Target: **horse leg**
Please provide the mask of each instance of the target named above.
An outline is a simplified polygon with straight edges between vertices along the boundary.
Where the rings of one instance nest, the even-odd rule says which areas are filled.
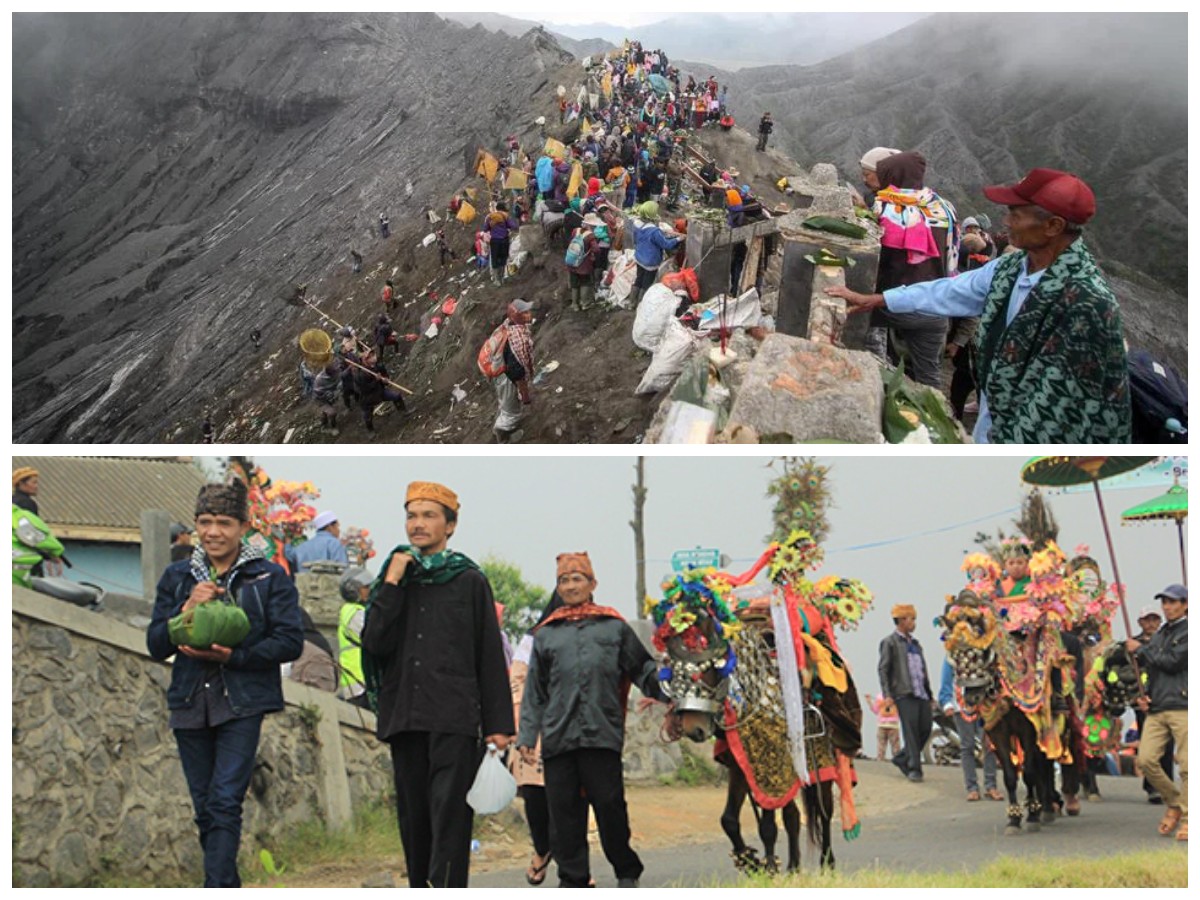
[[[1007,818],[1005,834],[1009,836],[1019,835],[1021,831],[1022,810],[1018,797],[1018,769],[1012,758],[1011,732],[1002,722],[989,732],[1002,772],[1008,803],[1006,812]]]
[[[798,871],[801,863],[800,840],[801,818],[797,804],[793,801],[785,805],[781,810],[781,814],[788,846],[788,853],[787,872],[793,872]]]
[[[774,874],[779,871],[779,860],[775,854],[775,848],[778,838],[778,827],[774,810],[763,809],[756,804],[752,797],[749,801],[754,805],[758,816],[758,833],[763,846],[763,866],[769,873]]]
[[[816,820],[819,826],[820,834],[820,866],[823,871],[832,871],[835,867],[835,860],[831,844],[832,822],[833,794],[832,782],[826,781],[807,789],[817,798]]]
[[[1024,772],[1024,778],[1026,789],[1026,830],[1030,832],[1040,831],[1042,822],[1041,816],[1047,800],[1046,787],[1045,759],[1036,745],[1036,735],[1030,734],[1027,744]]]
[[[749,794],[749,787],[744,774],[737,765],[729,766],[729,781],[725,807],[720,818],[722,828],[732,844],[732,854],[737,869],[757,868],[759,863],[756,852],[745,844],[740,828],[740,812]]]

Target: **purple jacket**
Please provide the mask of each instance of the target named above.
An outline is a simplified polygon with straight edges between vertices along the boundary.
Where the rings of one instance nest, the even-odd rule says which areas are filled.
[[[486,221],[491,241],[507,240],[511,234],[519,229],[519,223],[509,215],[503,214],[489,214]],[[503,220],[499,217],[504,215]]]

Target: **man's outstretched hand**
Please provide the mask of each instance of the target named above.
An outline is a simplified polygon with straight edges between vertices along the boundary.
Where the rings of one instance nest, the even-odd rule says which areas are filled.
[[[849,307],[848,312],[853,313],[867,312],[873,309],[883,307],[885,303],[883,294],[861,294],[839,285],[827,288],[823,291],[826,295],[840,298],[846,301]]]

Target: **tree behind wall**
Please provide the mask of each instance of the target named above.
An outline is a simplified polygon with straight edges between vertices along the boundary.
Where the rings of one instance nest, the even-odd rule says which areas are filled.
[[[494,599],[505,607],[501,628],[509,637],[514,647],[538,619],[549,600],[551,592],[543,587],[526,581],[519,567],[514,564],[490,554],[481,561],[480,566],[491,586]]]

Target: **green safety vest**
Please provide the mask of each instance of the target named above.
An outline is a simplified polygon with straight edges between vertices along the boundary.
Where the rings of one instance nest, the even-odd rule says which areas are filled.
[[[338,663],[340,670],[339,685],[343,688],[358,688],[353,693],[360,693],[365,686],[362,660],[361,635],[351,630],[350,623],[356,614],[365,610],[365,605],[358,603],[345,603],[340,607],[337,633],[338,645]]]
[[[13,583],[27,587],[31,586],[31,570],[46,558],[56,558],[63,555],[64,547],[52,533],[47,525],[35,514],[12,504],[12,549]]]

